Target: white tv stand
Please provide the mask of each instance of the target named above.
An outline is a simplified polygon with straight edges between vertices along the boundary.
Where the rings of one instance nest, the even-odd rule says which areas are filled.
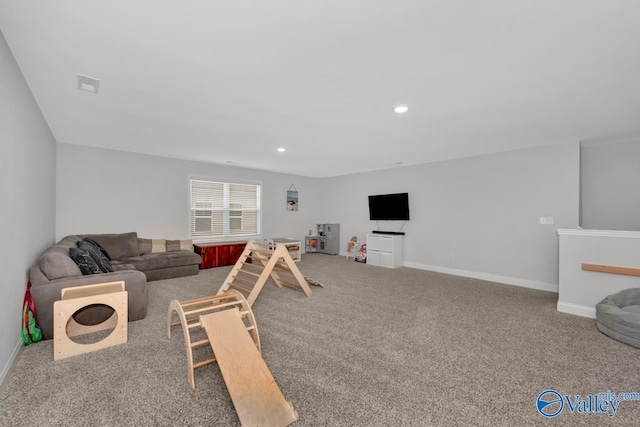
[[[367,234],[367,264],[377,266],[392,268],[397,268],[402,266],[403,256],[403,235],[377,234]]]

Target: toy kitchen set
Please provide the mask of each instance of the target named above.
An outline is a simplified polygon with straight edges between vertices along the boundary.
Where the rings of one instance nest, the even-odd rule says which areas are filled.
[[[306,236],[305,243],[305,253],[321,253],[333,255],[339,254],[340,226],[339,224],[317,224],[317,235],[313,236]]]

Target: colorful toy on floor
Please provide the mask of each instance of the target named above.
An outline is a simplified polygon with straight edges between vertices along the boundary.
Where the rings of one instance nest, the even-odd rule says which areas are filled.
[[[31,282],[28,280],[27,287],[23,301],[22,331],[21,333],[23,344],[26,346],[32,343],[38,342],[42,340],[42,332],[37,323],[35,304],[30,291],[31,287]]]

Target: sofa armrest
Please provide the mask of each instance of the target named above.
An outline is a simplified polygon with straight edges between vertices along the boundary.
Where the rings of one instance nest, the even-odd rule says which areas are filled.
[[[147,283],[145,274],[135,270],[126,270],[115,272],[57,279],[31,286],[31,292],[36,308],[37,321],[42,330],[44,339],[53,339],[53,303],[61,299],[61,290],[64,288],[118,281],[125,281],[125,289],[128,293],[128,321],[140,320],[146,316],[147,306]],[[111,313],[111,310],[100,306],[96,306],[82,311],[76,318],[80,322],[86,324],[97,324],[107,319]]]
[[[49,281],[49,280],[42,272],[39,266],[37,264],[33,266],[32,266],[29,271],[29,279],[33,286],[34,285],[38,285],[46,283],[50,282]]]

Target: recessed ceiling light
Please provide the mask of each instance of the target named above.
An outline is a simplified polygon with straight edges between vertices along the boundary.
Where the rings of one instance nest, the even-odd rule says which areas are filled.
[[[276,151],[281,152],[285,152],[286,150],[285,148],[281,147],[276,149],[278,150]]]
[[[394,110],[395,112],[400,114],[404,113],[408,111],[408,106],[406,105],[399,105],[394,108]]]

